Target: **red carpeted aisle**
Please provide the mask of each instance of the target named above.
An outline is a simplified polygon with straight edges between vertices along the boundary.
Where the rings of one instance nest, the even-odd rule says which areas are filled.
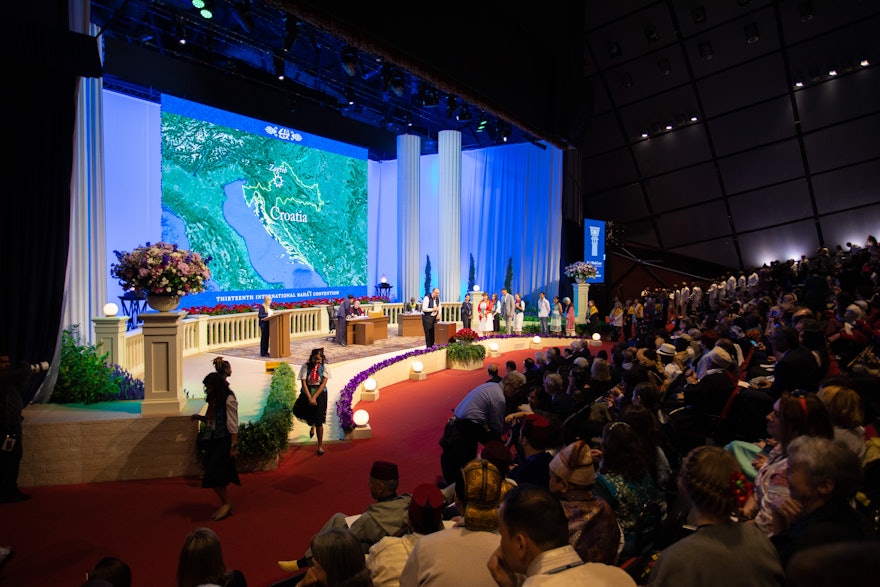
[[[440,472],[438,440],[450,411],[470,389],[487,378],[486,371],[446,371],[430,375],[422,382],[404,382],[381,390],[379,402],[364,404],[370,413],[372,439],[326,445],[326,455],[317,457],[314,446],[291,447],[276,471],[242,475],[242,486],[229,488],[235,504],[231,517],[216,523],[209,518],[218,505],[212,491],[200,488],[200,478],[180,478],[31,488],[32,500],[14,504],[0,504],[0,546],[12,546],[17,553],[0,574],[0,586],[77,586],[85,580],[85,572],[103,556],[117,556],[132,566],[134,587],[174,585],[178,553],[185,537],[194,528],[204,526],[214,529],[221,538],[228,566],[241,569],[252,587],[266,586],[287,576],[276,566],[276,560],[301,557],[311,537],[332,513],[359,514],[370,501],[366,477],[374,459],[390,460],[399,464],[402,493],[423,482],[433,482]],[[535,351],[514,351],[488,361],[502,366],[507,359],[518,363]],[[336,417],[331,407],[327,418]]]

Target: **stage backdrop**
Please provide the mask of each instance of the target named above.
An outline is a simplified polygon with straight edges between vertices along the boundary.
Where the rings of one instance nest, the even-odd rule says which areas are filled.
[[[366,149],[167,96],[159,104],[105,90],[104,119],[106,204],[107,300],[114,301],[125,292],[108,272],[117,250],[127,251],[143,243],[164,240],[212,257],[209,291],[182,299],[181,308],[222,303],[258,304],[266,293],[278,301],[374,294],[382,277],[392,286],[392,301],[424,294],[397,290],[397,162],[368,161]],[[463,299],[473,256],[476,282],[483,290],[499,291],[510,267],[514,275],[512,289],[536,300],[538,290],[554,296],[558,287],[560,258],[562,156],[559,150],[546,145],[520,144],[462,152],[461,219],[439,217],[439,156],[426,155],[420,159],[420,241],[403,245],[417,247],[423,276],[429,259],[432,266],[432,286],[443,287],[437,280],[440,232],[455,223],[461,223],[461,292],[444,291],[443,300]]]

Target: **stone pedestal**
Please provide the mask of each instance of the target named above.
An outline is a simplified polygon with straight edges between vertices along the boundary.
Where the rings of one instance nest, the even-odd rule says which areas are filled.
[[[588,294],[590,285],[586,283],[576,283],[574,286],[574,300],[573,300],[575,307],[575,324],[585,324],[588,318],[587,311],[589,298]],[[565,320],[563,315],[563,325]]]
[[[99,345],[100,351],[109,353],[106,359],[107,365],[126,365],[126,336],[128,317],[124,316],[115,316],[111,317],[97,317],[92,319],[96,338],[96,345]]]
[[[143,314],[144,362],[144,375],[145,397],[142,403],[141,413],[146,416],[160,416],[179,415],[186,401],[183,388],[182,363],[183,342],[182,325],[186,312],[158,312]]]

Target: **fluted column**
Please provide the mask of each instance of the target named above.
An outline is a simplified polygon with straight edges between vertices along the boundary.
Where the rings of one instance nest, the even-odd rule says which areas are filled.
[[[460,213],[461,201],[461,131],[447,130],[438,132],[439,172],[439,218],[442,225],[439,234],[439,268],[438,273],[442,299],[456,301],[463,299],[460,289],[462,266],[460,249],[461,235]]]
[[[420,235],[419,226],[420,170],[421,138],[414,135],[400,135],[397,140],[397,190],[399,219],[398,236],[398,274],[399,286],[398,295],[403,302],[414,296],[419,300],[423,294],[419,284]]]

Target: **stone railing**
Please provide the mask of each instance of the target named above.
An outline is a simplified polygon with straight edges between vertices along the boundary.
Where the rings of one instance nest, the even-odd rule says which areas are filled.
[[[184,357],[225,348],[259,345],[260,331],[256,312],[213,316],[197,315],[186,317],[183,321],[181,348]],[[125,331],[126,316],[94,318],[96,337],[102,344],[102,351],[109,352],[108,362],[124,368],[135,377],[142,377],[144,372],[144,341],[142,328]],[[311,338],[327,334],[330,329],[331,313],[326,305],[281,311],[290,314],[290,339]],[[403,303],[363,304],[365,310],[382,311],[389,319],[389,325],[396,325],[403,310]],[[441,308],[443,321],[460,322],[460,302],[443,302]]]

